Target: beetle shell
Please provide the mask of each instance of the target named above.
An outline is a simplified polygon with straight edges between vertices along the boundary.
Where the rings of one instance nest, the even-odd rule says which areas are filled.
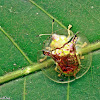
[[[43,54],[49,56],[57,63],[58,67],[58,68],[62,74],[64,74],[68,76],[75,76],[76,74],[79,70],[79,59],[77,55],[76,50],[75,44],[77,39],[77,36],[75,35],[72,40],[68,41],[68,38],[67,37],[54,34],[53,33],[52,40],[50,46],[51,50],[43,50]]]

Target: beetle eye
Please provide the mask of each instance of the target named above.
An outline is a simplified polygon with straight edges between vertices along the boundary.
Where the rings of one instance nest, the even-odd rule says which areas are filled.
[[[45,51],[44,50],[42,51],[45,56]]]
[[[50,56],[50,51],[43,50],[43,54],[49,56]]]

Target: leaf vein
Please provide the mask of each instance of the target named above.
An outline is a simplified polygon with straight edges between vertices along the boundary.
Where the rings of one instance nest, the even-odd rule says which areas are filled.
[[[65,26],[59,21],[54,17],[45,10],[32,0],[28,0],[37,7],[47,15],[52,19],[53,19],[62,27],[67,30],[66,26]]]
[[[26,55],[23,51],[17,44],[10,35],[6,32],[5,31],[0,25],[0,29],[7,37],[13,44],[21,53],[30,64],[34,63],[26,56]]]
[[[24,80],[24,84],[23,95],[23,100],[25,100],[26,88],[25,90],[26,84],[26,77]]]

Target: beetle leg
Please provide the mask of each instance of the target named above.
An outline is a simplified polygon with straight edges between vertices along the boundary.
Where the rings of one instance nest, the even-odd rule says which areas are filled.
[[[55,70],[56,72],[60,73],[60,71],[59,71],[57,66],[56,65]]]
[[[58,66],[56,63],[55,71],[59,73],[60,73],[59,75],[58,73],[58,77],[60,77],[61,76],[61,73],[58,69],[57,65]]]
[[[82,48],[86,46],[87,44],[85,41],[82,46],[79,46]],[[84,59],[84,55],[83,57],[81,52],[80,54],[80,59]]]
[[[68,29],[68,37],[70,37],[70,30],[72,26],[72,25],[69,24]]]
[[[40,63],[46,60],[47,58],[47,56],[43,57],[45,58],[39,59],[39,61]]]
[[[75,44],[78,46],[82,48],[86,46],[88,44],[85,42],[84,41],[83,45]],[[83,57],[81,52],[80,54],[80,58],[79,56],[80,59],[84,59],[84,55]]]
[[[87,44],[85,41],[82,45],[78,44],[75,45],[78,46],[82,48],[86,46]]]
[[[79,67],[75,73],[73,73],[73,75],[75,78],[76,80],[76,75],[80,70],[80,69]]]
[[[77,59],[80,66],[81,64],[79,55],[75,55],[77,56]]]
[[[59,75],[58,73],[58,77],[61,77],[61,72]]]
[[[84,59],[84,55],[83,57],[81,52],[79,58],[80,59]]]
[[[80,56],[80,59],[84,59],[84,56]]]
[[[82,47],[82,48],[86,46],[87,44],[85,41],[81,47]]]
[[[75,78],[76,80],[76,73],[73,74],[73,75]]]

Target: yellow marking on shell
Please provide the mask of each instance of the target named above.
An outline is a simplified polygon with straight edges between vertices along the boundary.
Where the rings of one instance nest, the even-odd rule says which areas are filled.
[[[59,49],[57,49],[54,51],[56,52],[52,54],[56,54],[60,56],[64,56],[69,54],[70,52],[70,51],[63,48]]]
[[[61,49],[56,49],[56,54],[60,56],[63,55],[63,50]]]
[[[68,42],[68,37],[62,35],[55,35],[56,37],[51,41],[50,48],[51,48],[51,50],[54,50],[54,51],[52,51],[52,54],[54,54],[54,55],[65,56],[65,55],[68,55],[70,53],[70,45],[72,45],[72,42],[69,43],[65,45],[63,48],[60,49],[56,49],[56,48],[59,48],[62,47],[66,42]],[[73,54],[71,54],[72,56]],[[55,50],[54,50],[55,49]]]
[[[61,52],[60,49],[56,49],[56,53],[59,54]]]
[[[70,55],[74,55],[74,53],[70,53]]]
[[[52,51],[52,54],[56,54],[56,52],[54,51]]]
[[[68,51],[64,51],[65,55],[68,55],[70,53],[69,49]]]
[[[67,55],[71,52],[70,51],[69,45],[65,45],[63,49],[65,55]]]
[[[55,39],[52,41],[56,42],[59,41],[59,38]]]
[[[60,56],[64,56],[65,55],[63,50],[61,50]]]
[[[56,48],[59,48],[65,44],[68,40],[66,36],[60,35],[62,36],[58,35],[57,34],[57,38],[53,40],[52,41],[50,45],[51,49],[52,50]]]
[[[52,54],[56,54],[60,56],[64,56],[69,54],[70,52],[70,45],[68,44],[66,44],[63,48],[54,50]],[[55,51],[55,52],[54,53],[54,51]]]
[[[55,41],[56,40],[52,41],[50,45],[51,45],[51,46],[55,44]]]
[[[66,44],[64,47],[64,49],[70,49],[69,44]]]

